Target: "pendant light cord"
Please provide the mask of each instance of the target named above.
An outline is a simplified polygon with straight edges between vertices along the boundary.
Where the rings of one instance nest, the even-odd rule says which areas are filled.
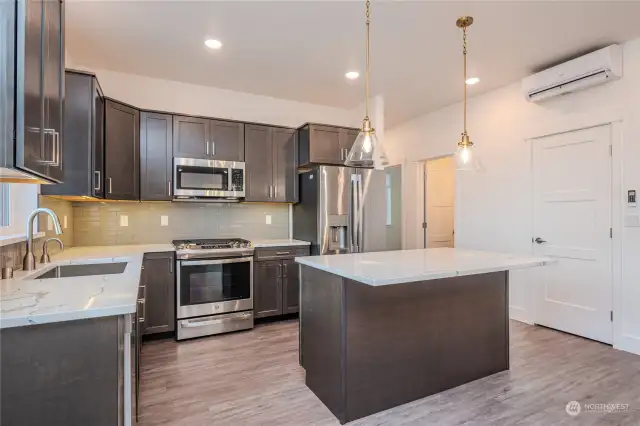
[[[369,120],[369,86],[370,64],[369,40],[370,38],[370,0],[366,0],[366,67],[365,90],[365,120]]]
[[[467,135],[467,82],[466,84],[467,76],[467,36],[466,27],[463,27],[463,73],[464,95],[464,134]]]

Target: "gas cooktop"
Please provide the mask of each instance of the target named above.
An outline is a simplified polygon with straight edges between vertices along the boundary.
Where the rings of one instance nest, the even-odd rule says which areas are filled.
[[[179,258],[184,259],[197,257],[200,258],[210,255],[213,257],[228,256],[243,256],[252,255],[253,251],[253,247],[250,241],[236,238],[230,238],[226,239],[206,239],[174,240],[172,243],[176,249]]]

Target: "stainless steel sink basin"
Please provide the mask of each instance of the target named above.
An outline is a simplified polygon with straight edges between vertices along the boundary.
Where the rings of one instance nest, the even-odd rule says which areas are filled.
[[[83,264],[61,265],[53,268],[37,276],[34,276],[33,279],[39,279],[58,278],[69,277],[88,276],[101,275],[120,274],[124,272],[127,262],[118,262],[114,263],[105,263]]]

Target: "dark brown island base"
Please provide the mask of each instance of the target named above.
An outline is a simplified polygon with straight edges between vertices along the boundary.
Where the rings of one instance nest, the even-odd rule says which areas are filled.
[[[342,424],[509,369],[508,269],[512,266],[506,266],[500,271],[456,276],[387,284],[375,284],[376,266],[365,259],[375,253],[336,256],[352,256],[351,263],[315,266],[301,265],[300,362],[306,372],[306,384],[339,420]],[[336,274],[356,276],[359,270],[365,282],[369,273],[370,284]],[[397,270],[403,266],[387,262],[387,268]],[[456,256],[479,252],[457,251]],[[525,266],[543,265],[545,260],[537,259],[538,263]],[[327,272],[335,266],[337,273]],[[358,266],[359,259],[365,262]]]

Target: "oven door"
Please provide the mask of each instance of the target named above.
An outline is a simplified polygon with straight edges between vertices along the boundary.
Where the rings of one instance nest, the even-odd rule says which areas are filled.
[[[244,197],[244,163],[240,162],[220,161],[198,159],[174,158],[174,196],[179,197],[214,197],[237,198]]]
[[[249,257],[202,260],[178,260],[177,277],[177,315],[179,319],[208,315],[226,313],[253,309],[253,257]]]

